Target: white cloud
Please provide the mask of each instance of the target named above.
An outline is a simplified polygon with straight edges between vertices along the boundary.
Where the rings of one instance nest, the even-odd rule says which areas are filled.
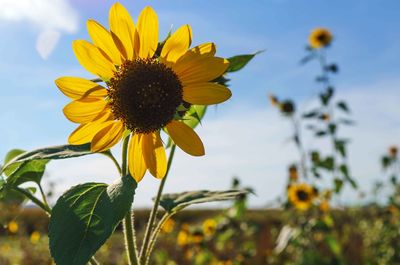
[[[32,24],[41,31],[41,32],[37,40],[36,47],[39,54],[43,59],[47,59],[55,47],[60,37],[61,32],[72,33],[76,32],[78,28],[78,13],[72,8],[67,0],[0,0],[0,20],[3,20],[11,22],[27,22]]]
[[[36,49],[41,57],[46,60],[52,52],[57,44],[61,35],[59,31],[51,30],[46,30],[41,33],[40,34],[38,38],[37,37]]]

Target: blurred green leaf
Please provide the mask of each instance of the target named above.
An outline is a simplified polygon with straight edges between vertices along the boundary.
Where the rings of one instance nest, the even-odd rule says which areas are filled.
[[[332,171],[334,168],[334,161],[333,157],[329,156],[325,159],[320,161],[318,164],[319,167]]]
[[[327,132],[323,130],[318,130],[320,131],[316,131],[315,134],[316,137],[321,137],[327,135]]]
[[[342,256],[342,252],[341,247],[338,241],[331,235],[326,235],[325,240],[329,248],[336,257],[340,257]]]
[[[130,209],[137,184],[131,176],[126,176],[110,185],[100,183],[87,183],[73,187],[59,198],[53,209],[49,227],[49,240],[51,254],[57,265],[85,265],[89,260],[111,235],[119,223]]]
[[[349,182],[354,189],[358,188],[357,187],[357,185],[353,178],[351,178],[347,165],[343,164],[341,165],[340,165],[339,169],[340,171],[348,182]]]
[[[256,55],[261,53],[265,51],[258,51],[257,53],[251,54],[239,55],[231,57],[226,60],[228,60],[230,64],[226,72],[233,72],[238,71],[245,67]]]
[[[334,88],[332,87],[328,87],[325,91],[320,94],[320,98],[321,102],[324,106],[328,105],[334,93]]]
[[[247,189],[243,189],[239,190],[214,191],[208,191],[204,190],[198,191],[187,192],[171,194],[166,194],[161,197],[160,204],[165,210],[171,213],[173,212],[177,212],[192,204],[196,204],[210,202],[229,200],[232,200],[236,198],[241,195],[245,195],[251,192]]]
[[[337,140],[333,143],[335,144],[335,149],[343,156],[341,157],[346,157],[346,144],[347,142],[343,140]]]
[[[334,189],[335,193],[340,193],[340,192],[342,189],[343,185],[343,181],[340,179],[336,178],[335,180],[334,178],[334,186],[335,184]]]
[[[343,111],[347,113],[350,113],[350,111],[346,102],[344,101],[340,101],[337,103],[337,107]]]
[[[388,167],[389,166],[390,166],[392,160],[387,156],[383,156],[381,159],[381,162],[383,169],[387,169]]]
[[[302,115],[302,118],[308,119],[309,118],[314,118],[318,116],[319,116],[320,112],[319,110],[313,110],[308,112],[307,112]]]

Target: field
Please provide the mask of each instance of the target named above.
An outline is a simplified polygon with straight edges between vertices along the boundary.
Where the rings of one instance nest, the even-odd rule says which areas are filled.
[[[398,213],[393,213],[388,209],[371,206],[367,208],[333,210],[331,217],[336,223],[334,231],[322,226],[318,229],[314,229],[302,239],[307,241],[308,247],[302,249],[300,253],[295,244],[286,247],[284,251],[280,253],[277,241],[280,230],[286,224],[290,214],[282,210],[255,210],[247,211],[243,220],[236,224],[231,223],[228,228],[223,228],[220,222],[211,237],[202,236],[197,239],[182,242],[182,228],[188,225],[192,232],[202,228],[203,221],[220,216],[223,211],[219,210],[189,210],[181,213],[175,217],[173,225],[161,234],[154,254],[154,261],[150,264],[246,264],[298,264],[298,260],[303,256],[313,257],[312,260],[304,260],[303,264],[350,264],[354,265],[375,264],[399,264],[400,254],[395,248],[398,244],[398,238],[394,232],[400,228]],[[17,232],[13,233],[1,229],[0,246],[1,251],[0,265],[20,265],[53,264],[49,253],[46,226],[49,218],[37,209],[24,209],[17,219],[19,228]],[[118,227],[117,231],[98,252],[96,256],[100,264],[119,265],[128,265],[124,252],[122,228]],[[148,210],[137,210],[135,216],[139,241],[144,231]],[[332,242],[326,239],[327,234],[333,236],[338,243],[340,255],[332,251]],[[249,233],[249,226],[254,231],[249,235],[242,234],[243,228]],[[40,237],[28,236],[39,231]],[[234,230],[235,234],[229,234],[230,229]],[[307,216],[298,216],[299,219]],[[227,237],[221,240],[221,236]]]

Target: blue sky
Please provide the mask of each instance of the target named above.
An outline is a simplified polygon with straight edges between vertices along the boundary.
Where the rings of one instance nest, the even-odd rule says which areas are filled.
[[[179,152],[166,191],[178,191],[203,188],[207,189],[228,187],[232,175],[239,175],[247,185],[256,186],[258,196],[252,199],[252,205],[260,206],[272,199],[284,188],[286,165],[295,159],[294,151],[286,141],[290,134],[290,128],[268,104],[266,95],[270,93],[294,98],[305,107],[309,105],[319,88],[313,80],[319,65],[298,66],[298,62],[304,55],[304,49],[309,32],[316,27],[322,26],[331,29],[335,38],[329,57],[340,66],[340,74],[333,80],[341,96],[349,100],[358,123],[357,127],[343,132],[350,136],[358,136],[351,146],[353,170],[366,190],[379,173],[378,157],[391,144],[400,144],[399,102],[400,98],[400,36],[399,1],[358,0],[348,1],[297,0],[217,1],[199,1],[175,0],[174,1],[121,1],[130,11],[134,20],[144,6],[151,5],[158,13],[160,24],[160,37],[165,36],[172,24],[175,29],[183,24],[190,24],[193,29],[193,44],[212,41],[217,44],[219,56],[227,56],[267,49],[258,56],[243,71],[230,75],[233,99],[219,106],[217,110],[211,109],[199,132],[205,143],[207,154],[204,158],[188,157]],[[47,145],[63,144],[75,125],[66,120],[60,110],[69,100],[54,86],[54,79],[66,75],[91,77],[77,62],[71,48],[71,42],[76,39],[88,39],[85,22],[89,17],[107,25],[108,10],[114,1],[38,0],[34,6],[30,0],[0,0],[0,5],[5,6],[0,13],[0,78],[1,82],[0,119],[3,125],[0,131],[0,156],[4,156],[8,149],[15,148],[30,149]],[[103,164],[103,158],[97,157],[52,163],[49,169],[50,177],[60,183],[59,192],[78,182],[95,180],[111,182],[114,172],[109,164]],[[138,195],[138,205],[147,205],[158,182],[147,176]],[[347,196],[356,201],[354,193],[349,191]],[[76,168],[81,168],[80,173],[71,172]],[[38,43],[45,46],[44,50],[37,47]],[[310,140],[310,146],[318,144]],[[46,53],[53,47],[52,53]]]

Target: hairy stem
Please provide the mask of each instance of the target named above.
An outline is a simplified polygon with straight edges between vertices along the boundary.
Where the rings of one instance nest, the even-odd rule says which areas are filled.
[[[165,184],[171,166],[175,151],[176,146],[174,143],[171,148],[170,154],[168,159],[167,170],[165,177],[162,179],[155,200],[152,211],[151,211],[147,225],[143,242],[140,254],[140,262],[143,264],[146,260],[146,255],[150,256],[151,253],[146,253],[150,240],[151,232],[152,234],[154,224],[156,217],[160,200]]]
[[[133,211],[129,210],[125,217],[123,222],[125,242],[125,247],[127,252],[127,256],[129,265],[139,265],[137,251],[135,236],[135,233],[132,220],[132,212]],[[122,156],[121,176],[126,176],[128,173],[128,166],[127,159],[128,145],[130,136],[129,135],[123,140]]]

